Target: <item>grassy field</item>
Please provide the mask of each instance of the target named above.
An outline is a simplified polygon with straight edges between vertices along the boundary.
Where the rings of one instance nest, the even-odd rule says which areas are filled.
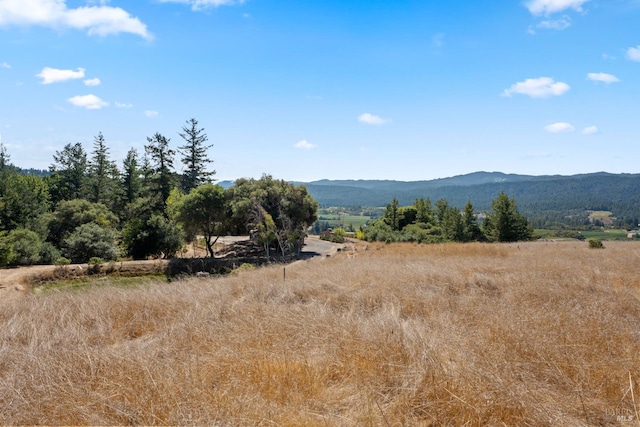
[[[367,223],[372,217],[367,216],[357,215],[345,215],[327,214],[323,214],[325,215],[320,215],[319,220],[320,222],[328,221],[330,227],[334,228],[341,227],[345,228],[350,225],[352,225],[354,230],[356,230]]]
[[[640,258],[640,243],[610,241],[604,250],[590,250],[584,241],[497,244],[373,244],[354,247],[334,257],[288,265],[284,282],[282,266],[255,269],[223,278],[194,278],[169,283],[162,281],[125,288],[106,284],[0,301],[0,425],[87,425],[392,426],[637,425],[640,387],[640,278],[636,272]]]
[[[629,240],[627,236],[628,232],[622,229],[608,229],[610,230],[586,231],[580,231],[580,234],[586,238],[596,238],[602,240]],[[536,229],[534,234],[545,239],[551,239],[558,238],[558,234],[577,235],[578,231],[569,231],[565,230],[560,232],[556,230],[540,229]]]
[[[612,240],[619,239],[626,240],[628,232],[626,230],[622,230],[612,229],[613,230],[601,231],[584,231],[580,233],[586,237],[584,238],[596,238],[602,240]]]

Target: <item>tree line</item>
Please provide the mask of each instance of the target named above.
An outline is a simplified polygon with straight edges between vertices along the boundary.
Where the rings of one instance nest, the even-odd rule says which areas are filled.
[[[470,199],[478,211],[490,210],[492,201],[499,192],[504,192],[517,200],[519,209],[532,223],[536,228],[585,230],[594,228],[588,217],[590,211],[611,211],[616,219],[613,224],[614,228],[636,229],[640,221],[640,174],[617,174],[595,173],[574,176],[540,177],[519,181],[492,182],[464,185],[457,183],[453,185],[439,186],[437,181],[417,182],[382,182],[370,181],[354,182],[351,186],[335,185],[330,182],[316,182],[306,184],[309,191],[322,207],[333,206],[350,207],[363,206],[383,206],[395,197],[403,205],[409,205],[417,198],[429,196],[432,201],[443,199],[462,210]]]
[[[134,149],[129,150],[120,167],[112,160],[105,137],[100,132],[94,139],[92,151],[87,152],[81,143],[68,144],[54,154],[48,175],[27,174],[11,164],[6,148],[0,143],[0,266],[84,262],[96,257],[106,261],[121,258],[145,259],[149,257],[173,257],[188,243],[203,237],[210,257],[214,256],[214,243],[220,235],[251,233],[267,253],[275,248],[283,256],[299,251],[303,244],[306,230],[317,218],[317,203],[304,188],[266,175],[259,179],[239,179],[227,190],[214,183],[215,172],[210,169],[208,136],[195,119],[189,119],[178,134],[183,142],[176,150],[170,147],[170,139],[159,133],[147,138],[143,154]],[[175,160],[182,162],[182,173],[176,172]]]
[[[398,200],[394,198],[387,206],[383,215],[357,232],[358,237],[370,241],[384,241],[388,242],[413,241],[422,243],[486,241],[493,242],[511,242],[532,239],[533,229],[524,215],[519,212],[515,200],[502,192],[492,201],[492,211],[478,215],[471,202],[467,202],[463,211],[440,198],[434,205],[429,199],[417,198],[411,206],[399,206]]]

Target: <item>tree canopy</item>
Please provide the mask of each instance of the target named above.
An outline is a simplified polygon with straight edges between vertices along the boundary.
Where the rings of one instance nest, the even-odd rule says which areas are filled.
[[[514,199],[510,199],[504,193],[500,193],[493,202],[493,211],[488,213],[476,212],[470,201],[466,203],[463,213],[457,207],[451,206],[445,199],[439,199],[434,207],[429,199],[416,199],[412,206],[398,206],[398,202],[395,198],[388,204],[383,216],[366,227],[362,231],[366,239],[370,241],[413,241],[429,243],[452,241],[462,242],[479,241],[490,241],[505,242],[531,239],[533,231],[525,217],[518,212]],[[484,218],[481,227],[479,223],[479,218]]]
[[[208,169],[212,161],[208,156],[207,135],[196,119],[188,119],[179,135],[184,143],[175,150],[171,145],[171,139],[157,132],[147,139],[142,157],[133,148],[128,151],[120,170],[111,158],[107,138],[100,132],[96,135],[89,156],[81,143],[69,143],[55,153],[48,174],[34,175],[14,167],[5,146],[0,144],[0,265],[51,263],[62,255],[76,262],[84,262],[93,257],[109,260],[122,256],[137,259],[175,256],[187,242],[204,240],[210,257],[214,257],[214,245],[218,237],[224,234],[251,234],[268,256],[274,247],[283,255],[298,253],[303,244],[307,229],[317,218],[317,204],[303,187],[267,176],[257,179],[241,179],[226,190],[212,182],[215,171]],[[180,153],[184,171],[180,173],[175,168],[175,153]]]

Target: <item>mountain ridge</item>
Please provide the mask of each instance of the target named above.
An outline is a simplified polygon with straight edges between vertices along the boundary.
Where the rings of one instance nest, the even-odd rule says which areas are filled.
[[[411,205],[418,198],[429,199],[434,203],[442,198],[452,205],[462,209],[467,202],[471,202],[477,212],[488,211],[492,208],[491,203],[501,191],[516,200],[519,210],[533,221],[536,225],[588,223],[589,211],[611,211],[618,220],[620,226],[637,227],[640,219],[640,174],[599,172],[571,175],[546,175],[538,176],[479,171],[469,174],[423,181],[367,180],[332,180],[326,179],[309,182],[294,182],[305,186],[312,197],[318,201],[321,207],[384,207],[396,198],[401,206]],[[227,180],[228,185],[234,184]]]

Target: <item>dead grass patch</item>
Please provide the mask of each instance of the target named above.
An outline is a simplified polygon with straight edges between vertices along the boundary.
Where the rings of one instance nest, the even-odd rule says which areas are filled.
[[[169,425],[470,425],[616,425],[635,416],[634,400],[640,386],[640,310],[637,274],[640,244],[613,242],[596,255],[580,242],[535,243],[510,245],[460,244],[434,245],[370,245],[356,257],[340,256],[288,266],[285,282],[281,266],[259,268],[223,278],[197,278],[125,288],[107,285],[68,292],[57,292],[0,302],[0,424]]]

